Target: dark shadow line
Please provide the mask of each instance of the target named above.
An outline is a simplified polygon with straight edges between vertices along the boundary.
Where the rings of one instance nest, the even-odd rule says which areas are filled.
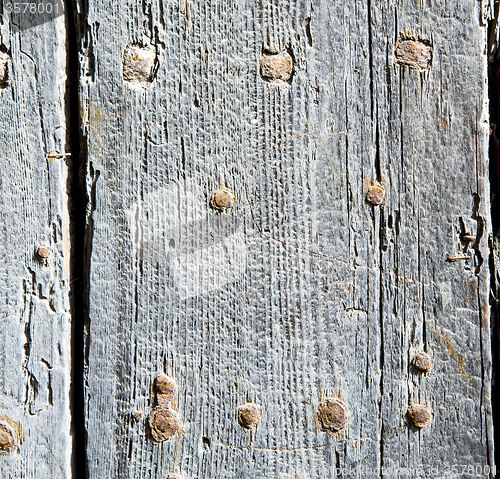
[[[87,198],[86,199],[85,177],[87,157],[86,152],[86,142],[82,132],[80,113],[80,77],[79,46],[81,41],[82,21],[79,17],[76,2],[72,0],[65,0],[67,43],[67,72],[66,95],[67,141],[71,154],[68,161],[68,205],[70,221],[70,282],[71,328],[71,378],[70,395],[72,450],[72,478],[77,479],[88,479],[88,468],[86,452],[85,403],[84,396],[84,336],[88,302],[87,273],[85,269],[85,249]],[[80,5],[81,11],[86,11],[82,1]]]
[[[490,128],[489,149],[489,174],[491,197],[491,219],[493,234],[490,245],[490,254],[489,263],[491,275],[491,292],[490,297],[491,319],[492,382],[491,396],[494,434],[494,456],[497,472],[495,477],[500,478],[498,467],[500,463],[500,341],[499,315],[500,273],[499,267],[500,263],[500,123],[500,52],[498,45],[490,44],[488,48],[488,71]],[[495,38],[491,31],[495,28],[496,19],[489,22],[489,36],[490,41]],[[494,17],[499,17],[500,4],[496,3]]]

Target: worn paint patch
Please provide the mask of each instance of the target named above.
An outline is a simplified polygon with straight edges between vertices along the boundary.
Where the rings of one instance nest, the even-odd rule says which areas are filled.
[[[465,370],[466,366],[466,361],[464,355],[459,352],[456,348],[453,342],[448,333],[443,331],[435,330],[438,337],[440,344],[445,347],[445,351],[447,355],[455,360],[457,365],[457,369],[464,379],[468,379],[468,375]]]
[[[403,65],[422,71],[429,70],[432,63],[432,46],[429,40],[423,39],[402,39],[398,40],[395,50],[395,63],[399,65]]]
[[[173,279],[175,288],[181,299],[203,295],[218,290],[242,277],[246,268],[247,256],[243,224],[238,218],[237,210],[222,216],[210,206],[210,199],[198,183],[191,179],[180,182],[173,182],[144,196],[143,201],[137,201],[128,212],[128,219],[138,256],[145,262],[164,264],[167,272]]]

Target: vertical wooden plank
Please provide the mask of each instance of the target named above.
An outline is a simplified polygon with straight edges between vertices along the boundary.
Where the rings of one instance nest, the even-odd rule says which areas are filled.
[[[490,201],[487,154],[488,127],[486,58],[483,49],[486,42],[484,25],[480,24],[481,12],[477,3],[450,2],[445,5],[410,2],[405,6],[373,4],[373,80],[381,171],[388,190],[385,210],[389,216],[380,223],[387,247],[382,256],[382,285],[384,308],[381,316],[384,338],[383,389],[392,393],[383,397],[381,411],[384,424],[383,465],[395,464],[413,470],[430,464],[441,474],[454,468],[465,477],[480,477],[492,460],[490,317],[488,299],[490,284],[488,261],[488,236],[490,232]],[[405,430],[401,414],[411,404],[427,404],[433,415],[431,426],[416,434]],[[417,374],[408,366],[418,350],[424,350],[433,360],[432,373],[424,375]],[[416,68],[406,62],[411,56],[405,44],[430,53],[429,66]],[[396,41],[395,67],[385,70],[375,67],[387,63]],[[460,461],[455,456],[455,450],[460,450]]]
[[[66,40],[64,15],[41,24],[23,23],[21,31],[9,19],[7,8],[4,3],[2,18],[1,41],[2,59],[8,62],[8,74],[4,76],[0,91],[1,126],[0,131],[0,292],[0,428],[3,432],[0,462],[0,476],[6,478],[71,477],[70,406],[69,402],[71,357],[69,289],[70,243],[68,211],[68,177],[66,135]],[[14,432],[14,444],[10,448],[8,436]],[[39,245],[47,248],[38,253]]]
[[[189,477],[398,477],[422,467],[422,477],[446,473],[444,467],[456,465],[457,442],[470,469],[465,477],[484,477],[491,439],[487,236],[490,232],[486,148],[485,30],[476,2],[438,4],[312,1],[231,2],[173,0],[115,3],[90,1],[82,57],[88,69],[82,76],[83,120],[88,144],[90,268],[89,313],[87,328],[87,425],[89,477],[166,477],[175,471]],[[160,444],[153,442],[147,418],[156,406],[152,382],[159,371],[177,379],[179,392],[170,407],[182,416],[183,432]],[[321,403],[331,397],[340,398],[348,408],[351,420],[347,429],[330,437],[317,417]],[[260,76],[260,57],[277,55],[293,60],[293,75],[283,81]],[[261,424],[250,433],[238,425],[238,406],[256,402],[263,410]],[[408,423],[407,408],[423,402],[432,412],[431,424],[420,431]],[[235,209],[223,214],[210,206],[213,193],[224,186],[236,193]],[[418,374],[410,363],[420,349],[433,359],[433,369],[426,375]],[[380,183],[386,189],[385,203],[375,207],[366,200],[367,189]],[[403,58],[404,40],[424,49],[422,54]],[[462,238],[465,232],[476,237],[466,248]],[[472,258],[447,263],[448,255]]]

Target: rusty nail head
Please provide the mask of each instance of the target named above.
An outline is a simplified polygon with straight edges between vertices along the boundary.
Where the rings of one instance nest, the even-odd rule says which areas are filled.
[[[11,452],[14,447],[16,443],[16,437],[14,431],[11,426],[7,423],[1,420],[0,425],[0,454],[6,454]]]
[[[245,429],[250,429],[257,428],[260,423],[262,416],[262,407],[254,403],[247,403],[242,405],[238,409],[238,421],[241,427]]]
[[[177,434],[177,433],[182,431],[182,420],[180,415],[175,411],[169,407],[162,406],[158,406],[150,413],[149,422],[153,439],[157,442],[162,442],[171,438]]]
[[[452,263],[464,260],[464,261],[472,259],[470,255],[460,254],[458,255],[448,255],[447,260]]]
[[[404,65],[422,71],[428,70],[431,67],[433,51],[432,46],[428,40],[424,39],[411,38],[399,39],[395,49],[395,64]]]
[[[151,82],[153,78],[154,67],[156,60],[156,49],[151,45],[144,46],[138,45],[128,45],[125,49],[123,56],[123,77],[125,81],[137,84],[147,84]]]
[[[49,258],[51,251],[49,247],[44,245],[39,245],[38,247],[37,245],[36,252],[37,256],[42,260],[46,260]]]
[[[371,203],[375,206],[378,206],[384,203],[385,199],[386,190],[382,185],[378,184],[374,184],[369,187],[366,193],[366,197],[367,201]]]
[[[154,386],[155,392],[159,395],[161,395],[163,400],[172,400],[178,393],[178,387],[177,383],[175,379],[164,374],[159,374],[155,379]]]
[[[289,82],[293,73],[293,60],[291,56],[288,52],[285,51],[277,54],[267,54],[262,56],[260,64],[260,71],[262,79],[272,82]]]
[[[349,412],[346,405],[339,399],[331,397],[327,399],[319,405],[318,412],[318,419],[321,424],[322,429],[332,434],[343,430],[349,424],[350,418]]]
[[[469,234],[463,234],[461,237],[462,241],[468,243],[475,241],[476,238],[475,235]]]
[[[415,356],[412,361],[414,368],[421,372],[425,372],[426,373],[430,371],[432,365],[432,361],[430,357],[425,352],[421,351],[415,355]]]
[[[429,424],[430,420],[431,420],[432,416],[429,410],[425,405],[421,404],[417,404],[408,408],[407,414],[411,421],[414,426],[418,428],[422,428]]]
[[[222,212],[230,211],[235,205],[236,199],[234,193],[228,188],[221,188],[215,192],[212,198],[211,203],[214,208]]]

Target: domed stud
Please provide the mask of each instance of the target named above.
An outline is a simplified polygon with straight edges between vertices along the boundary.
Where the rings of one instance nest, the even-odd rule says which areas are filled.
[[[411,422],[414,426],[420,429],[426,426],[430,423],[432,417],[431,413],[426,405],[421,404],[417,404],[408,408],[407,415]]]
[[[262,407],[254,403],[247,403],[242,405],[238,409],[238,420],[239,424],[242,428],[250,430],[258,427],[260,423],[262,416]]]
[[[366,192],[366,200],[376,207],[384,203],[385,201],[386,192],[385,187],[378,183],[377,183],[370,186]]]
[[[415,356],[412,361],[412,365],[417,371],[426,373],[430,371],[432,366],[432,361],[430,357],[424,352],[420,350]]]
[[[346,428],[350,421],[350,415],[347,407],[339,398],[328,398],[318,406],[318,419],[321,425],[322,429],[332,434],[338,433]]]
[[[51,251],[49,247],[45,245],[38,245],[35,251],[37,260],[43,265],[47,265],[49,257],[50,257],[51,253]]]
[[[224,187],[218,190],[214,193],[212,197],[211,202],[212,207],[219,211],[223,213],[230,211],[234,207],[236,202],[236,198],[232,190]]]
[[[170,439],[178,433],[182,431],[183,426],[181,416],[175,411],[169,407],[159,406],[153,409],[149,417],[149,423],[153,439],[157,442],[162,442]]]
[[[175,379],[165,374],[160,374],[155,378],[154,385],[154,390],[157,395],[157,403],[171,402],[178,393],[178,387],[177,383]]]

